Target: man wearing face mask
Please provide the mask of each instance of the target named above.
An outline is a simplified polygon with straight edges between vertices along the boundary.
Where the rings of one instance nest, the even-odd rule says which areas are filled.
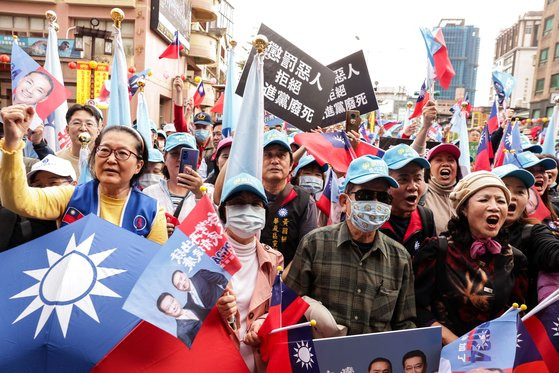
[[[303,156],[293,171],[293,177],[291,181],[292,185],[298,185],[309,193],[317,200],[317,196],[324,188],[324,174],[328,168],[327,164],[321,167],[312,155]]]
[[[426,187],[424,179],[424,170],[431,166],[427,160],[419,156],[417,152],[405,144],[400,144],[386,151],[383,157],[389,168],[389,175],[398,181],[399,187],[390,191],[392,199],[392,208],[390,218],[381,228],[382,232],[403,245],[413,258],[418,252],[421,244],[425,239],[436,235],[433,214],[429,209],[418,205],[421,196],[425,194]]]
[[[212,141],[212,136],[211,132],[213,124],[210,114],[203,112],[201,112],[195,115],[193,123],[195,127],[195,136],[197,147],[199,151],[199,168],[202,160],[210,157],[213,155],[214,149]]]
[[[403,246],[377,230],[389,219],[391,210],[389,188],[398,188],[398,184],[388,173],[388,167],[384,161],[374,156],[363,156],[352,160],[342,187],[344,191],[339,198],[340,204],[347,217],[346,221],[317,229],[305,236],[300,243],[285,281],[287,285],[300,295],[307,295],[321,302],[332,314],[337,323],[346,326],[350,335],[410,328],[415,327],[413,320],[416,315],[411,257]]]
[[[257,238],[265,223],[267,198],[261,182],[250,174],[242,173],[225,182],[218,211],[225,227],[227,237],[242,265],[241,269],[232,277],[227,289],[217,302],[217,308],[225,326],[240,352],[250,371],[264,371],[264,364],[260,357],[258,347],[260,343],[257,333],[267,315],[273,283],[277,274],[277,267],[284,264],[281,253],[259,242]]]

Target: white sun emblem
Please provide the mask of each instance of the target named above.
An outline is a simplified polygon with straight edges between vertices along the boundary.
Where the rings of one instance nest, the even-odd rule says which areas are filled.
[[[516,347],[519,348],[520,348],[520,343],[524,341],[521,338],[522,334],[520,333],[517,334],[516,343]]]
[[[29,297],[35,297],[23,312],[12,323],[16,323],[42,307],[41,314],[39,318],[34,337],[35,339],[48,320],[53,310],[55,309],[64,339],[66,336],[74,304],[94,320],[100,323],[90,295],[94,295],[121,298],[119,295],[101,283],[101,280],[127,271],[123,269],[106,268],[97,266],[114,252],[116,248],[89,255],[94,236],[93,234],[77,246],[73,234],[62,256],[50,250],[46,250],[49,267],[22,272],[40,282],[9,298],[11,299]]]
[[[559,316],[557,319],[557,322],[553,322],[553,323],[555,326],[555,328],[551,327],[553,328],[550,329],[556,332],[552,335],[555,336],[559,336]]]
[[[296,364],[301,364],[301,366],[307,369],[311,368],[314,362],[313,358],[314,354],[312,352],[312,347],[309,347],[308,341],[301,341],[296,343],[296,347],[293,348],[295,352],[293,356],[297,358]]]
[[[331,138],[335,141],[337,141],[343,144],[345,144],[345,142],[344,138],[340,135],[335,135]]]

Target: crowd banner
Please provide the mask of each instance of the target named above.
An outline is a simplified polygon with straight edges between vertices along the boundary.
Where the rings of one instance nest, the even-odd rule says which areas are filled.
[[[370,365],[375,361],[391,366],[390,373],[404,373],[403,363],[415,366],[423,364],[424,368],[418,371],[431,373],[438,370],[441,348],[441,326],[376,333],[320,339],[315,339],[314,344],[322,373],[369,372]]]
[[[328,101],[321,124],[322,127],[345,121],[346,111],[353,110],[357,110],[362,113],[366,113],[374,111],[378,109],[378,105],[368,71],[365,58],[363,51],[359,51],[326,66],[334,72],[335,76],[334,86],[330,92],[328,97]]]
[[[307,131],[322,125],[322,118],[336,75],[327,67],[323,65],[262,23],[257,34],[267,36],[269,43],[265,54],[264,69],[264,109],[302,130]],[[250,54],[238,84],[236,94],[243,96],[248,75],[255,51],[254,47]]]

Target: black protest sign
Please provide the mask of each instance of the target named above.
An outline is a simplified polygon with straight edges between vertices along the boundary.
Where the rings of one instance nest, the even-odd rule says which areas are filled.
[[[389,149],[394,146],[401,144],[406,144],[411,146],[413,142],[413,140],[409,139],[398,138],[392,137],[386,137],[382,136],[379,140],[379,147],[385,151]],[[426,149],[431,149],[436,146],[442,143],[438,142],[432,141],[427,141],[426,144]]]
[[[264,67],[264,109],[304,131],[308,131],[321,125],[323,115],[330,92],[334,84],[334,74],[331,70],[314,59],[268,27],[262,24],[258,33],[267,36],[269,43],[265,54]],[[244,91],[248,74],[255,52],[254,47],[249,56],[238,85],[236,93],[242,97]]]
[[[329,95],[327,104],[322,122],[322,126],[328,126],[340,122],[345,121],[346,115],[346,111],[353,110],[358,110],[362,113],[370,112],[378,109],[378,105],[368,71],[363,51],[359,51],[327,66],[335,73],[335,83]]]

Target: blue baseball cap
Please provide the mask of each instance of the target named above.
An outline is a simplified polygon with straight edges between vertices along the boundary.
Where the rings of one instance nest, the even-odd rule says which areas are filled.
[[[148,151],[148,162],[157,163],[164,163],[164,159],[162,153],[157,149],[153,148],[149,148]]]
[[[530,151],[530,152],[539,154],[542,153],[543,149],[539,144],[532,144],[529,139],[526,135],[521,134],[520,139],[521,137],[521,143],[523,152],[524,151]]]
[[[166,133],[162,130],[157,130],[157,135],[160,136],[165,137],[163,138],[167,139],[167,137]]]
[[[195,115],[193,124],[196,125],[204,125],[208,126],[209,125],[213,125],[213,122],[209,113],[201,112]]]
[[[326,172],[328,170],[328,166],[326,163],[322,166],[319,165],[315,158],[311,155],[304,155],[300,160],[293,172],[293,176],[296,177],[300,169],[305,167],[313,163],[317,163],[316,164],[320,169],[322,173]]]
[[[276,144],[279,145],[283,147],[291,153],[291,149],[289,145],[288,136],[284,133],[277,130],[271,130],[264,133],[264,148],[269,147],[267,146]]]
[[[507,164],[502,166],[494,168],[491,172],[496,175],[502,179],[506,177],[514,177],[519,179],[525,184],[526,188],[530,188],[534,185],[535,181],[534,177],[531,173],[512,164]]]
[[[417,164],[422,168],[430,168],[430,163],[424,158],[419,156],[419,154],[412,148],[408,145],[404,144],[400,144],[387,150],[382,158],[387,164],[389,169],[393,170],[397,170],[403,168],[411,162],[415,162]]]
[[[195,138],[191,135],[187,133],[183,132],[179,132],[170,134],[167,138],[164,150],[167,152],[179,146],[184,146],[192,149],[196,149],[196,143]]]
[[[343,190],[346,190],[348,183],[357,184],[362,184],[372,180],[381,179],[386,180],[392,188],[398,188],[399,185],[395,179],[389,176],[389,172],[388,167],[385,161],[378,157],[370,155],[366,155],[355,159],[350,163],[343,185]]]
[[[555,160],[549,158],[539,159],[536,155],[529,151],[525,151],[517,154],[517,159],[521,165],[523,169],[530,168],[536,166],[541,166],[546,170],[550,170],[556,168],[557,164]]]
[[[234,194],[240,192],[245,191],[250,192],[255,194],[262,199],[267,203],[267,198],[263,187],[262,182],[255,177],[247,173],[241,173],[229,179],[224,183],[223,190],[220,203],[224,202],[230,197]]]

